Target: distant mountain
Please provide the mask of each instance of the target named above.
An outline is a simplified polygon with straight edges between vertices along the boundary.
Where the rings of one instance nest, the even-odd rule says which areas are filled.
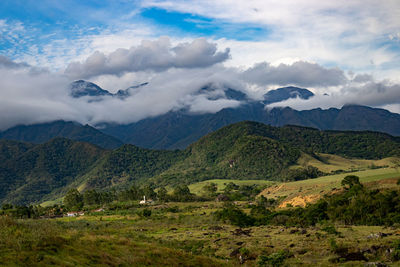
[[[376,159],[393,156],[400,157],[400,138],[377,132],[367,132],[321,131],[316,129],[296,126],[275,127],[255,122],[244,121],[227,126],[205,136],[185,149],[172,151],[143,149],[132,145],[125,145],[112,151],[107,151],[93,145],[61,138],[57,138],[43,144],[37,145],[5,140],[0,140],[0,203],[8,202],[21,204],[36,203],[61,197],[70,187],[78,187],[82,190],[93,189],[127,188],[134,183],[147,183],[152,182],[156,185],[167,185],[186,184],[209,179],[255,179],[278,180],[286,179],[291,167],[298,164],[299,157],[303,154],[317,158],[319,153],[334,154],[349,158]]]
[[[211,85],[207,85],[199,90],[197,94],[206,94],[210,100],[215,100],[221,98],[240,101],[244,104],[236,108],[226,108],[216,113],[196,114],[190,113],[185,109],[174,111],[155,117],[144,119],[137,122],[126,125],[117,125],[109,124],[103,125],[101,130],[105,133],[116,137],[125,142],[139,146],[148,148],[161,149],[181,149],[194,142],[203,136],[222,127],[239,121],[250,120],[263,122],[267,122],[266,117],[268,113],[265,109],[263,101],[255,101],[250,99],[243,92],[230,88],[225,88],[222,96],[218,90]],[[286,87],[270,91],[264,96],[264,102],[271,103],[298,97],[306,100],[314,95],[310,90],[294,87]]]
[[[121,98],[125,98],[131,95],[131,91],[140,87],[147,85],[149,83],[143,83],[138,85],[132,86],[126,89],[121,89],[116,92],[118,93],[113,94],[97,85],[91,82],[89,82],[82,80],[78,80],[73,82],[70,84],[70,93],[72,97],[77,98],[88,96],[92,97],[111,96]]]
[[[107,149],[117,148],[123,144],[121,141],[114,137],[107,135],[100,131],[88,125],[84,126],[78,123],[61,121],[54,121],[56,122],[30,125],[24,125],[16,126],[0,133],[0,138],[3,139],[23,141],[33,143],[44,143],[55,137],[64,137],[69,139],[91,143]]]
[[[310,110],[297,111],[288,107],[268,109],[268,104],[280,102],[292,98],[309,99],[315,95],[307,89],[290,86],[268,91],[261,100],[250,99],[245,93],[235,89],[212,84],[208,84],[199,89],[194,95],[200,95],[210,100],[226,99],[238,101],[242,104],[235,108],[225,108],[215,113],[191,113],[187,107],[154,117],[144,119],[137,122],[124,125],[105,123],[97,125],[101,132],[97,131],[89,126],[76,126],[72,123],[66,126],[53,123],[21,127],[17,126],[0,134],[1,138],[39,143],[44,142],[54,137],[59,136],[92,143],[107,148],[114,148],[119,146],[123,143],[133,144],[140,147],[156,149],[183,149],[203,136],[224,126],[241,121],[249,120],[269,124],[273,126],[294,125],[311,127],[323,130],[368,130],[388,133],[396,136],[400,136],[400,115],[381,109],[355,105],[346,105],[340,109],[332,108],[325,110],[319,108]],[[102,101],[103,96],[123,98],[133,95],[142,87],[148,86],[148,82],[130,87],[113,94],[92,83],[80,80],[72,83],[72,93],[75,97],[90,96],[90,101]]]
[[[224,126],[234,123],[246,120],[250,120],[265,123],[273,126],[296,125],[316,128],[323,130],[366,130],[384,132],[397,136],[400,136],[400,114],[392,113],[386,110],[354,105],[347,105],[340,109],[333,108],[325,110],[317,109],[298,111],[288,107],[284,108],[274,108],[270,110],[265,110],[263,103],[250,102],[237,108],[227,108],[212,114],[191,114],[184,111],[176,111],[172,112],[152,118],[148,118],[128,125],[109,125],[101,130],[105,133],[118,138],[124,142],[134,144],[142,147],[160,149],[169,149],[184,148],[189,144],[194,142],[203,136]]]

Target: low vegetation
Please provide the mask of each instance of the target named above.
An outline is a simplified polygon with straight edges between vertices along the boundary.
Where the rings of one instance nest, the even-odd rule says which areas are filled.
[[[168,193],[167,189],[137,186],[123,191],[98,192],[93,190],[81,194],[76,190],[70,190],[64,198],[64,205],[51,207],[3,205],[0,214],[0,264],[33,265],[117,265],[124,264],[136,266],[178,266],[233,266],[245,263],[249,266],[279,266],[303,264],[307,265],[317,261],[324,265],[335,266],[347,262],[357,266],[368,261],[389,264],[399,264],[400,246],[397,240],[400,235],[400,188],[376,190],[363,185],[356,175],[347,175],[341,181],[342,192],[328,196],[303,208],[299,207],[279,208],[280,199],[268,199],[257,194],[263,189],[258,185],[240,185],[230,182],[223,188],[223,193],[227,198],[219,199],[218,185],[210,182],[204,185],[201,196],[193,195],[187,186],[178,186]],[[137,200],[143,193],[158,199],[156,204],[139,205]],[[78,217],[61,217],[67,210],[82,209],[86,213]]]

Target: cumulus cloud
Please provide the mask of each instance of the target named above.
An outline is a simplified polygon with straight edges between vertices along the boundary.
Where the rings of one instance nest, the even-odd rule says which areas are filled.
[[[268,63],[265,62],[257,64],[246,70],[242,73],[243,79],[249,82],[261,85],[286,85],[295,84],[299,86],[309,87],[328,86],[334,86],[343,85],[347,79],[343,71],[337,68],[325,68],[315,63],[311,63],[302,61],[298,61],[290,65],[286,64],[281,64],[277,66],[272,66]]]
[[[128,72],[134,72],[151,70],[157,72],[163,71],[172,68],[198,68],[210,66],[224,61],[230,57],[228,48],[222,52],[217,50],[216,44],[210,43],[204,38],[195,39],[190,43],[180,43],[174,47],[168,37],[162,37],[155,41],[144,41],[138,46],[134,46],[129,49],[120,48],[107,55],[101,52],[97,51],[91,55],[83,62],[73,62],[69,64],[65,71],[66,74],[74,78],[88,78],[96,76],[108,74],[115,75],[121,75]]]

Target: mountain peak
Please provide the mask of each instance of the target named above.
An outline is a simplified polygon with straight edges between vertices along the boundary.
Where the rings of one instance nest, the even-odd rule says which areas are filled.
[[[118,90],[118,92],[114,94],[109,92],[109,91],[103,89],[99,86],[94,83],[82,80],[79,80],[72,82],[70,86],[71,96],[75,98],[79,98],[85,96],[95,96],[93,97],[102,96],[114,96],[123,99],[131,95],[131,90],[134,89],[145,86],[148,84],[147,82],[132,86],[126,89],[122,89]]]
[[[264,104],[268,104],[280,102],[291,98],[295,98],[308,99],[314,95],[312,92],[307,89],[295,87],[293,86],[287,86],[289,87],[284,87],[273,90],[268,91],[264,96],[264,100],[263,102]]]
[[[72,97],[77,98],[85,96],[99,96],[112,95],[111,93],[106,90],[103,89],[97,85],[91,82],[89,82],[82,80],[79,80],[72,82],[70,86],[71,94]]]

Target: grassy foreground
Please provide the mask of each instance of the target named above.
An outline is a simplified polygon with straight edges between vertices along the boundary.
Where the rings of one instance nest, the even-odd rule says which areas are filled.
[[[7,217],[0,217],[0,265],[37,266],[49,265],[68,266],[86,265],[105,266],[237,266],[243,263],[247,266],[361,266],[367,261],[382,262],[396,266],[386,252],[400,236],[400,229],[395,227],[387,228],[379,226],[345,226],[335,225],[336,231],[331,231],[324,225],[302,228],[278,226],[255,226],[242,229],[215,221],[212,214],[224,204],[216,202],[194,202],[190,203],[171,203],[147,207],[132,206],[124,210],[103,212],[96,214],[89,214],[76,218],[45,219],[35,220],[14,220]],[[152,214],[148,217],[137,215],[144,209],[150,209]],[[367,258],[361,259],[356,257],[361,249]],[[246,210],[248,206],[247,202],[240,202],[241,207]],[[346,248],[347,254],[340,254],[342,248]]]

